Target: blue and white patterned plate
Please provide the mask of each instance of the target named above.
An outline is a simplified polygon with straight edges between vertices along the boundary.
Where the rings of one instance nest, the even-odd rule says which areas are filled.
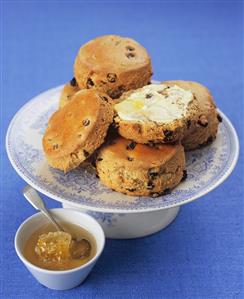
[[[140,197],[132,197],[121,194],[111,190],[102,185],[88,166],[83,166],[66,174],[49,167],[43,153],[42,146],[42,136],[46,127],[48,119],[58,106],[58,100],[62,86],[59,87],[49,90],[39,95],[31,100],[20,109],[12,120],[9,126],[6,138],[6,147],[9,158],[14,168],[17,172],[25,181],[36,189],[50,197],[61,202],[77,206],[85,209],[103,212],[115,212],[119,213],[142,212],[150,211],[174,207],[187,203],[196,199],[211,191],[223,182],[230,174],[234,168],[238,158],[239,150],[239,144],[237,135],[231,123],[225,115],[221,112],[223,119],[218,132],[217,139],[210,145],[200,150],[191,151],[186,154],[188,176],[187,180],[174,189],[170,195],[162,196],[158,198]]]

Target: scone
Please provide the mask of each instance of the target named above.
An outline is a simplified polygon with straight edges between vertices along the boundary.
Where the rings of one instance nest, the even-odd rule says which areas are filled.
[[[75,78],[73,78],[70,82],[65,85],[62,90],[59,101],[59,108],[61,108],[70,101],[74,94],[80,90],[76,82]]]
[[[121,137],[119,137],[110,144],[102,146],[98,153],[96,163],[97,171],[102,183],[116,191],[135,196],[151,196],[156,197],[170,192],[170,190],[180,183],[181,180],[186,178],[184,149],[182,145],[178,144],[159,144],[152,147],[148,145],[139,144]]]
[[[94,90],[81,90],[74,95],[71,102],[70,100],[65,106],[54,113],[50,119],[45,133],[43,137],[43,148],[49,164],[53,167],[62,170],[66,172],[77,167],[80,163],[89,157],[103,142],[109,126],[113,120],[113,110],[110,104],[106,100],[109,96],[97,92]],[[90,100],[92,100],[92,105],[90,105]]]
[[[199,83],[190,81],[167,81],[161,83],[171,86],[178,86],[193,93],[197,100],[199,108],[200,108],[196,120],[192,119],[192,120],[187,129],[182,140],[182,143],[186,151],[187,150],[193,150],[201,147],[208,144],[215,139],[217,132],[219,123],[222,119],[218,112],[213,98],[210,92],[206,87]]]
[[[123,92],[141,87],[149,83],[152,75],[152,68],[150,58],[145,48],[132,39],[114,35],[107,35],[96,38],[90,41],[81,47],[76,58],[74,65],[74,75],[80,88],[95,88],[108,94],[112,98],[118,98]]]
[[[166,84],[151,84],[137,90],[124,93],[121,97],[114,105],[114,109],[116,114],[115,121],[120,135],[128,139],[131,139],[139,143],[167,143],[176,141],[182,139],[190,121],[195,118],[198,113],[199,108],[192,92],[191,91],[187,91],[175,85],[169,86]]]

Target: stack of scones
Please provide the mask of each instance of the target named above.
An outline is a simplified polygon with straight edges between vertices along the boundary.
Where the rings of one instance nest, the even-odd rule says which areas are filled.
[[[98,176],[103,184],[112,189],[133,196],[150,196],[155,197],[169,193],[176,186],[188,176],[185,167],[185,151],[197,149],[210,143],[215,139],[221,117],[218,113],[212,96],[208,89],[197,82],[185,81],[165,81],[158,84],[151,84],[152,68],[150,57],[145,48],[132,39],[113,35],[107,35],[91,40],[80,48],[74,64],[74,78],[64,86],[60,97],[59,108],[51,117],[48,122],[48,126],[43,137],[43,148],[50,166],[66,172],[71,171],[85,161],[89,161],[95,165]]]

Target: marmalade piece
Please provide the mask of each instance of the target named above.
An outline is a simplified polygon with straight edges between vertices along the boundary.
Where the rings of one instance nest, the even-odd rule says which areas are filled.
[[[67,260],[70,256],[70,247],[72,239],[71,235],[68,233],[60,231],[56,232],[50,232],[39,236],[35,249],[35,251],[41,261],[48,263],[62,263],[62,261]]]

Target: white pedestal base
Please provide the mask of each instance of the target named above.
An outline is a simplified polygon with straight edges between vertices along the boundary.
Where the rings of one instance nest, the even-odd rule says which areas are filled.
[[[169,225],[176,217],[178,213],[180,208],[178,207],[160,210],[150,212],[134,213],[107,213],[90,211],[85,209],[78,208],[74,206],[67,204],[63,204],[63,208],[68,208],[77,209],[94,217],[101,225],[104,231],[107,238],[118,239],[125,239],[143,237],[150,235],[159,231],[163,229]]]

